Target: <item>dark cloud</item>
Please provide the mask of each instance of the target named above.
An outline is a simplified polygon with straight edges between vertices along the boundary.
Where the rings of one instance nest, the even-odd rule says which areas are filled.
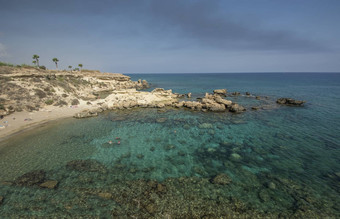
[[[126,35],[133,33],[136,35],[147,33],[150,37],[162,38],[166,39],[174,44],[180,44],[182,40],[192,46],[207,47],[224,49],[271,50],[305,51],[316,50],[323,50],[327,48],[307,38],[298,37],[294,32],[284,30],[278,31],[269,30],[259,26],[257,23],[252,22],[253,18],[248,17],[248,22],[244,23],[239,23],[234,20],[224,11],[220,7],[219,1],[205,0],[207,1],[191,0],[186,1],[180,0],[163,1],[157,0],[115,0],[87,1],[81,0],[67,1],[63,0],[57,1],[27,1],[9,0],[7,1],[2,1],[0,12],[14,12],[29,13],[56,14],[61,16],[66,15],[82,17],[91,16],[102,16],[102,21],[95,21],[91,25],[107,34]],[[110,19],[115,22],[120,21],[123,27],[110,27]],[[86,31],[86,25],[82,24],[83,28],[78,31]],[[172,41],[169,36],[177,38]]]

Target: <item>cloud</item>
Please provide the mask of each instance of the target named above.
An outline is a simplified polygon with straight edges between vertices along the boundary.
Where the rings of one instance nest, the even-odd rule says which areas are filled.
[[[299,36],[291,30],[273,30],[262,26],[261,24],[254,22],[255,18],[250,16],[242,18],[245,22],[237,22],[238,18],[226,11],[221,6],[222,0],[189,0],[185,1],[181,0],[162,1],[156,0],[147,0],[143,1],[137,0],[103,0],[99,1],[85,0],[71,0],[49,1],[35,0],[24,3],[18,0],[11,0],[4,4],[0,10],[4,12],[20,11],[21,13],[36,14],[40,13],[44,16],[48,16],[59,15],[60,17],[69,16],[77,19],[74,20],[70,18],[70,22],[62,22],[58,24],[58,18],[53,24],[46,33],[62,35],[72,32],[72,28],[86,35],[85,31],[92,31],[99,34],[117,37],[129,37],[134,36],[137,41],[140,35],[156,39],[155,43],[162,44],[162,40],[169,42],[171,48],[180,48],[184,45],[194,47],[207,47],[224,50],[264,50],[287,51],[297,51],[326,50],[327,48],[318,42],[314,42],[307,36]],[[94,18],[93,20],[85,20],[89,17]],[[91,30],[88,26],[87,22],[91,24]],[[241,12],[238,16],[245,16]],[[31,31],[35,34],[39,31]],[[43,22],[44,26],[48,26]]]
[[[0,44],[0,58],[3,58],[8,57],[8,52],[7,54],[6,48],[1,42]]]

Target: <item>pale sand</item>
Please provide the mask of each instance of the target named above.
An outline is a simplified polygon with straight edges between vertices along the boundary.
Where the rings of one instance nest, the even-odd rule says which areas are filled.
[[[77,106],[68,106],[62,107],[48,106],[38,111],[28,112],[25,111],[21,112],[15,112],[7,116],[0,120],[0,124],[6,128],[0,127],[0,141],[1,141],[10,136],[26,129],[32,128],[40,125],[47,122],[59,119],[72,117],[74,114],[79,112],[85,109],[91,108],[87,105],[82,104]]]

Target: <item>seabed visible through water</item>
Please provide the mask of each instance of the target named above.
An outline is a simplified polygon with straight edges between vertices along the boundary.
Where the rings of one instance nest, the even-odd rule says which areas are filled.
[[[337,155],[331,152],[337,148],[332,143],[313,135],[313,131],[308,131],[308,139],[300,124],[303,119],[298,112],[306,108],[283,107],[241,114],[192,112],[187,110],[165,109],[136,109],[125,111],[115,111],[103,113],[99,117],[80,120],[70,119],[57,122],[8,140],[0,149],[1,179],[0,194],[3,198],[0,208],[1,217],[92,217],[109,218],[113,217],[142,218],[204,218],[254,216],[266,217],[339,217],[339,172],[328,171],[330,166],[336,166]],[[42,188],[38,185],[47,181],[56,181],[57,185],[54,189]],[[299,129],[293,126],[298,123]]]

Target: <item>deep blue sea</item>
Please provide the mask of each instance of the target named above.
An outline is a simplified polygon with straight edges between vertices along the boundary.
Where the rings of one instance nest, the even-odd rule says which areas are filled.
[[[242,94],[238,96],[225,97],[242,105],[248,110],[242,114],[196,112],[183,109],[136,109],[104,112],[97,117],[79,120],[71,119],[57,121],[15,136],[0,143],[0,218],[25,217],[145,218],[237,218],[241,217],[298,218],[340,218],[340,73],[237,73],[231,74],[130,74],[132,80],[145,79],[151,84],[150,90],[159,87],[172,90],[177,93],[193,93],[192,99],[203,96],[206,92],[210,93],[215,89],[226,88],[229,93],[236,91]],[[59,183],[56,189],[17,185],[25,172],[43,170],[45,174],[37,174],[32,178],[38,183],[53,179]],[[307,101],[303,107],[282,106],[275,103],[276,98],[287,97]],[[254,106],[260,106],[260,110],[250,110]],[[251,92],[250,97],[244,92]]]

